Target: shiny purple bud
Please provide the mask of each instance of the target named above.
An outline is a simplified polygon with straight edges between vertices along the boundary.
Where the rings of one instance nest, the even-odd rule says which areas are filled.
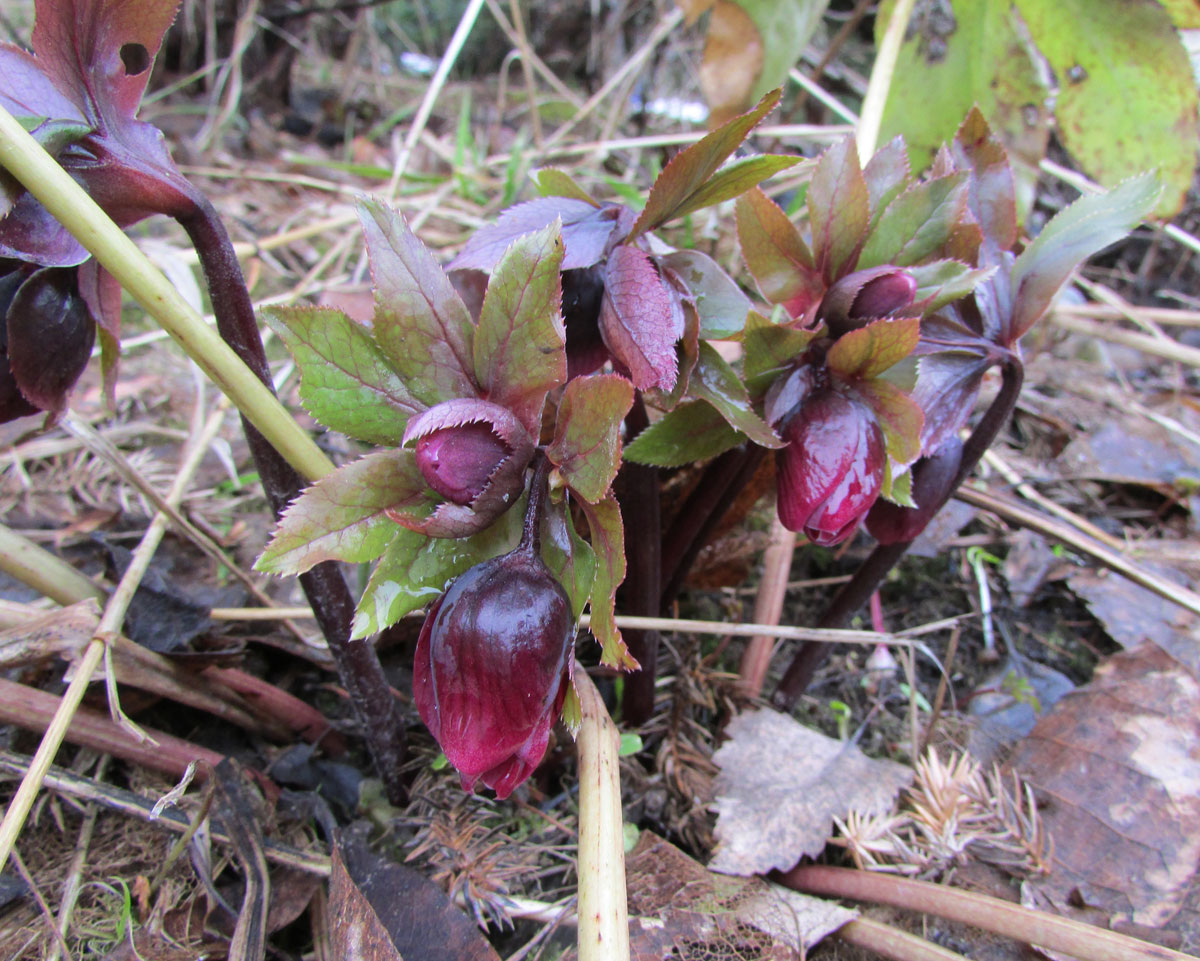
[[[832,336],[836,338],[873,320],[897,315],[913,304],[917,286],[915,278],[908,271],[889,265],[853,272],[838,281],[827,292],[818,311],[818,316],[825,321]]]
[[[886,454],[883,433],[872,412],[865,405],[829,388],[811,394],[779,430],[787,445],[776,453],[779,519],[787,529],[804,533],[812,542],[828,547],[850,537],[881,491]]]
[[[912,499],[917,506],[911,509],[880,499],[869,512],[866,521],[867,530],[881,545],[912,541],[922,532],[953,491],[960,466],[963,444],[956,435],[951,435],[935,453],[917,460],[912,469]]]
[[[480,495],[487,485],[489,479],[501,463],[513,451],[493,431],[487,423],[469,423],[458,426],[444,428],[418,438],[415,445],[416,463],[427,484],[450,502],[460,505],[470,504]]]
[[[560,715],[570,677],[576,620],[567,594],[540,557],[537,536],[549,465],[545,460],[534,478],[521,545],[509,554],[480,563],[459,577],[429,611],[419,637],[414,665],[414,699],[420,716],[462,778],[464,788],[471,789],[480,779],[504,799],[535,770],[546,750],[551,729]]]

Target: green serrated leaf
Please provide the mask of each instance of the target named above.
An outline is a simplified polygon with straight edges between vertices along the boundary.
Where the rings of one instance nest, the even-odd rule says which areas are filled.
[[[872,322],[861,328],[846,333],[835,342],[827,354],[827,363],[830,369],[845,379],[874,379],[907,356],[916,348],[920,333],[920,318],[886,318]]]
[[[892,466],[890,459],[885,468],[885,482],[880,496],[902,507],[913,508],[917,506],[912,495],[912,469],[906,469],[897,475],[893,477]]]
[[[582,498],[594,502],[604,498],[621,463],[620,426],[633,401],[633,384],[625,378],[612,374],[573,379],[567,385],[559,406],[554,439],[545,452],[571,488]]]
[[[560,269],[563,255],[560,220],[514,240],[495,269],[484,298],[474,342],[474,362],[477,379],[487,399],[512,410],[534,437],[538,436],[546,392],[566,381],[565,327],[560,311],[561,297]]]
[[[709,343],[701,340],[698,361],[692,377],[689,392],[695,397],[712,405],[732,427],[760,445],[772,449],[782,447],[783,443],[778,436],[753,409],[745,386],[732,368]]]
[[[473,375],[473,326],[468,310],[429,250],[414,236],[397,212],[376,200],[361,200],[358,213],[363,226],[375,287],[376,309],[373,328],[376,341],[413,396],[427,407],[454,398],[479,396]]]
[[[1011,338],[1014,342],[1032,326],[1048,308],[1058,290],[1075,268],[1087,258],[1123,237],[1153,210],[1161,189],[1157,176],[1144,173],[1121,184],[1104,194],[1083,196],[1054,216],[1034,241],[1017,258],[1011,271],[1011,288],[1014,302]]]
[[[542,556],[547,566],[563,586],[571,602],[573,617],[578,618],[582,615],[591,593],[595,576],[596,562],[595,554],[591,547],[575,530],[567,504],[566,497],[556,500],[550,499],[545,517],[542,544]]]
[[[783,211],[761,190],[754,189],[739,197],[736,206],[736,220],[739,245],[748,267],[765,299],[771,304],[784,304],[799,317],[819,301],[825,290],[824,282],[814,268],[812,254],[795,226]]]
[[[433,602],[449,585],[454,578],[476,564],[513,549],[519,539],[522,512],[513,509],[507,512],[491,527],[468,538],[430,538],[406,528],[400,528],[375,567],[357,607],[351,637],[358,638],[369,636],[393,624],[406,614]]]
[[[735,282],[713,259],[698,251],[675,251],[657,259],[659,267],[673,271],[684,284],[694,301],[699,321],[699,336],[704,339],[729,339],[741,333],[752,304]]]
[[[414,399],[367,330],[340,311],[326,308],[305,308],[267,307],[262,311],[264,316],[292,353],[301,373],[300,398],[306,409],[323,425],[368,443],[399,447],[409,416],[424,409],[424,405]]]
[[[634,224],[629,236],[630,241],[641,234],[654,229],[678,215],[695,192],[701,188],[741,143],[749,133],[777,104],[781,95],[780,90],[774,90],[764,96],[753,110],[733,119],[672,158],[653,185],[645,206]]]
[[[370,454],[329,474],[304,491],[284,512],[269,544],[254,566],[257,571],[275,574],[298,574],[325,560],[340,560],[353,563],[369,561],[382,554],[399,528],[384,512],[391,507],[413,512],[432,506],[435,502],[417,467],[411,451],[395,450]]]
[[[853,137],[848,137],[827,149],[818,162],[808,189],[807,202],[813,241],[813,252],[816,270],[830,284],[853,268],[865,238],[870,219],[870,203],[868,190],[859,163],[857,148]]]
[[[791,168],[804,159],[798,156],[760,155],[735,161],[722,168],[674,210],[671,219],[677,219],[695,211],[736,197],[761,183],[780,171]]]
[[[572,738],[576,738],[582,726],[582,708],[574,684],[574,678],[568,688],[564,701],[561,717],[562,722],[567,728]]]
[[[1197,158],[1197,85],[1186,50],[1167,13],[1158,3],[1126,0],[1017,0],[1016,5],[1035,45],[1045,57],[1060,82],[1054,110],[1058,137],[1086,173],[1107,186],[1146,170],[1157,170],[1165,186],[1155,213],[1168,219],[1180,210],[1193,179]]]
[[[590,631],[602,646],[601,664],[623,670],[637,670],[638,664],[628,650],[615,621],[615,596],[617,588],[624,579],[626,569],[623,526],[620,510],[615,498],[610,495],[598,503],[581,502],[581,507],[588,520],[590,539],[596,558],[596,568],[591,597]]]
[[[943,306],[961,298],[972,292],[978,284],[994,273],[996,268],[973,268],[968,264],[953,260],[939,260],[910,267],[908,271],[916,281],[913,310],[925,314],[931,313]]]
[[[885,447],[889,457],[897,466],[908,466],[920,456],[921,448],[920,438],[924,420],[924,413],[919,405],[904,391],[884,379],[877,378],[856,383],[855,390],[871,407],[884,434]]]
[[[968,173],[961,171],[913,185],[890,203],[865,241],[857,265],[861,269],[888,264],[908,266],[925,259],[944,245],[966,210]]]
[[[804,353],[815,336],[815,332],[791,327],[777,323],[753,311],[748,318],[744,338],[744,357],[743,368],[747,382],[755,380],[765,374],[780,370]]]
[[[907,148],[902,137],[896,136],[872,156],[864,168],[864,177],[868,190],[871,214],[871,228],[873,229],[888,206],[911,182]]]
[[[679,467],[715,456],[743,442],[745,437],[730,426],[724,417],[710,404],[700,401],[692,401],[680,405],[644,430],[625,448],[624,456],[626,461],[660,467]]]
[[[556,168],[544,168],[537,171],[534,176],[535,183],[540,194],[544,197],[559,196],[583,201],[595,207],[601,206],[568,174]]]

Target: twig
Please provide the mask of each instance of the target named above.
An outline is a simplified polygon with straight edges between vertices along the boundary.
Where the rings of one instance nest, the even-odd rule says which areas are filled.
[[[794,869],[778,878],[782,884],[806,893],[869,901],[934,915],[988,930],[1025,943],[1095,961],[1194,961],[1192,956],[1087,924],[1038,911],[992,897],[926,882],[881,875],[875,872],[819,865],[806,865]]]
[[[1084,536],[1068,526],[1028,508],[1010,499],[964,486],[954,493],[957,499],[995,514],[1014,523],[1061,542],[1073,550],[1091,557],[1135,583],[1192,612],[1200,614],[1200,594],[1183,586],[1175,584],[1141,567],[1126,557]]]
[[[862,917],[850,921],[834,932],[832,936],[849,944],[862,948],[879,956],[894,961],[965,961],[965,956],[941,947],[929,941],[882,922]]]
[[[875,152],[884,110],[901,47],[914,4],[914,0],[896,0],[882,41],[879,46],[862,107],[857,133],[857,144],[861,161],[864,165]]]
[[[0,524],[0,570],[58,603],[67,605],[89,597],[103,602],[106,592],[60,558]]]
[[[783,610],[791,567],[796,545],[796,534],[783,526],[775,515],[770,532],[771,541],[765,552],[762,578],[759,585],[754,612],[754,619],[756,623],[778,624]],[[739,690],[747,697],[754,698],[760,696],[775,646],[775,636],[767,634],[759,634],[752,637],[745,647],[739,670]]]
[[[1104,324],[1081,316],[1060,312],[1051,315],[1055,326],[1119,345],[1133,348],[1147,354],[1163,358],[1200,369],[1200,349],[1183,344],[1168,338],[1155,337],[1148,334],[1127,330],[1108,324]]]
[[[628,961],[630,951],[626,894],[621,795],[619,775],[619,736],[599,693],[584,669],[576,665],[573,682],[580,701],[582,721],[577,740],[579,760],[578,919],[578,954],[580,961]]]

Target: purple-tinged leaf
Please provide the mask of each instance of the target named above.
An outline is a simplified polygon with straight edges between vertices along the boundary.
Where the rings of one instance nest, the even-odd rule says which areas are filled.
[[[865,380],[877,377],[913,352],[917,345],[920,334],[920,318],[886,318],[849,332],[840,337],[829,350],[826,360],[830,369],[845,380]]]
[[[759,445],[771,449],[783,446],[778,436],[753,410],[747,390],[731,367],[709,343],[701,341],[698,362],[694,371],[689,392],[693,396],[710,404],[724,417],[731,426]]]
[[[556,466],[570,488],[586,501],[598,502],[607,494],[621,462],[620,426],[633,403],[633,385],[620,375],[599,375],[572,380],[567,384],[558,411],[554,437],[545,455]]]
[[[600,207],[590,200],[556,196],[533,200],[507,208],[495,223],[478,230],[448,266],[448,270],[474,269],[490,272],[495,269],[508,249],[518,238],[560,221],[564,248],[562,270],[593,266],[602,259],[612,240],[614,232],[620,229],[622,207],[610,204]]]
[[[56,414],[64,410],[71,390],[86,366],[95,338],[95,323],[78,291],[74,271],[61,268],[44,268],[34,273],[19,286],[7,312],[7,353],[12,375],[21,394],[26,400],[40,409]]]
[[[872,410],[883,432],[887,454],[896,465],[905,466],[914,462],[922,454],[921,437],[924,420],[922,408],[911,396],[887,380],[877,378],[872,380],[860,381],[854,385],[855,392]]]
[[[86,118],[78,105],[61,91],[44,71],[42,63],[28,52],[10,44],[0,42],[0,105],[19,119],[25,117],[85,122]]]
[[[683,333],[676,345],[678,373],[674,387],[669,391],[658,390],[652,400],[655,405],[665,411],[672,410],[687,395],[691,377],[699,356],[699,318],[696,310],[682,283],[672,270],[667,269],[662,272],[672,294],[671,299],[674,323],[682,325]]]
[[[1013,263],[1011,280],[1014,308],[1008,343],[1014,343],[1036,322],[1049,307],[1055,295],[1074,269],[1087,258],[1122,238],[1153,210],[1162,190],[1156,174],[1148,173],[1130,179],[1102,194],[1081,197],[1053,217],[1038,236]]]
[[[659,257],[658,262],[662,268],[671,270],[686,288],[695,305],[699,320],[699,336],[704,339],[729,339],[741,333],[745,326],[746,318],[752,307],[751,302],[728,274],[712,259],[699,251],[681,250]]]
[[[920,357],[917,382],[910,397],[925,411],[921,435],[921,451],[925,454],[937,449],[965,423],[975,405],[984,374],[992,362],[984,351],[969,350],[946,350]]]
[[[739,197],[736,206],[737,233],[742,255],[764,298],[771,304],[782,304],[790,317],[807,322],[825,290],[825,282],[814,268],[812,255],[796,227],[780,208],[760,190],[756,188]]]
[[[119,340],[121,327],[123,290],[118,281],[93,258],[89,258],[76,271],[80,294],[97,324],[97,334],[99,342],[103,392],[107,405],[112,409],[116,409],[115,395],[120,356]]]
[[[376,310],[373,329],[375,339],[413,397],[427,407],[455,397],[477,396],[478,390],[474,380],[472,346],[474,331],[469,312],[429,250],[414,236],[398,213],[378,201],[364,200],[359,203],[359,215],[365,235],[375,289]]]
[[[813,241],[813,251],[816,270],[827,283],[831,283],[854,268],[870,222],[870,197],[860,165],[854,137],[849,137],[829,147],[818,161],[806,196]]]
[[[954,260],[938,260],[908,268],[909,272],[917,282],[912,311],[919,314],[930,313],[972,292],[978,284],[992,275],[996,267],[972,268],[969,264]]]
[[[926,258],[945,244],[966,209],[968,174],[964,171],[915,184],[895,199],[886,209],[864,243],[858,263],[859,269],[885,264],[900,266],[912,265]]]
[[[22,192],[9,212],[0,222],[0,258],[13,258],[30,261],[45,266],[63,267],[78,265],[91,255],[29,192]]]
[[[425,405],[415,400],[367,330],[340,311],[324,308],[299,308],[269,307],[263,310],[264,317],[288,347],[301,373],[300,398],[305,407],[321,425],[368,443],[386,446],[398,446],[410,416],[423,410]]]
[[[630,235],[631,239],[654,229],[672,219],[688,204],[695,193],[702,188],[743,141],[749,133],[779,102],[781,91],[777,89],[766,94],[752,110],[731,120],[673,157],[657,178],[651,190],[645,206],[634,224]]]
[[[645,429],[624,450],[624,460],[636,463],[662,467],[680,467],[713,457],[743,442],[744,436],[729,425],[726,419],[711,405],[702,401],[692,401],[681,404]]]
[[[863,326],[867,321],[906,314],[915,315],[918,311],[910,310],[916,289],[916,281],[909,271],[889,265],[857,270],[843,277],[830,287],[818,308],[817,317],[827,325],[830,337],[837,338],[849,331]]]
[[[690,196],[674,211],[669,219],[676,219],[700,209],[718,204],[737,197],[781,171],[793,167],[804,159],[798,156],[759,155],[735,161],[722,168]]]
[[[0,262],[0,423],[7,423],[18,418],[37,413],[38,409],[27,401],[21,394],[12,373],[8,359],[6,314],[18,290],[32,271],[25,265],[12,261]]]
[[[910,179],[908,152],[902,137],[897,136],[874,154],[863,170],[869,196],[870,223],[873,228],[890,203],[908,186]]]
[[[763,375],[786,367],[807,350],[815,336],[815,332],[774,323],[753,311],[748,317],[744,339],[744,372],[747,381],[755,380]]]
[[[680,306],[666,285],[651,257],[636,247],[621,245],[614,249],[608,259],[605,289],[600,316],[600,329],[606,344],[614,356],[630,373],[635,386],[642,390],[657,388],[669,392],[678,380],[678,367],[675,344],[684,333],[684,320]]]
[[[596,557],[596,567],[591,597],[590,631],[602,646],[601,664],[625,671],[638,669],[639,665],[629,652],[615,622],[615,596],[617,588],[624,579],[626,568],[623,525],[620,510],[615,498],[611,494],[598,503],[579,502],[588,521],[591,544]]]
[[[386,512],[396,509],[427,510],[435,503],[410,451],[394,450],[367,455],[326,476],[304,491],[284,512],[268,546],[255,564],[256,571],[277,574],[300,574],[321,561],[338,560],[356,563],[372,560],[381,555],[398,530]]]
[[[38,62],[62,91],[79,103],[89,103],[99,116],[87,116],[90,123],[102,129],[120,118],[132,118],[140,102],[162,39],[178,11],[178,3],[166,0],[43,0],[37,3],[32,45]]]
[[[537,171],[534,178],[538,191],[545,197],[561,197],[581,201],[595,208],[599,208],[601,204],[593,199],[568,173],[556,168],[544,168]]]
[[[476,375],[484,396],[490,401],[508,408],[524,423],[531,436],[537,437],[546,393],[566,380],[565,326],[560,312],[561,298],[560,270],[564,251],[557,221],[514,242],[497,266],[487,289],[475,335],[474,360]]]
[[[978,106],[973,106],[948,147],[958,167],[969,172],[968,207],[988,241],[998,250],[1009,250],[1017,241],[1018,229],[1014,178],[1005,148],[999,138],[993,133]]]
[[[572,615],[576,620],[583,614],[592,590],[596,566],[595,554],[590,545],[576,532],[565,497],[558,500],[551,498],[547,501],[542,534],[542,558],[553,575],[559,580],[571,601]]]
[[[409,529],[400,528],[376,565],[359,602],[352,630],[352,638],[367,637],[393,624],[406,614],[438,599],[454,578],[479,562],[506,552],[515,547],[519,538],[523,511],[519,509],[507,512],[499,520],[473,536],[460,539],[430,538]]]

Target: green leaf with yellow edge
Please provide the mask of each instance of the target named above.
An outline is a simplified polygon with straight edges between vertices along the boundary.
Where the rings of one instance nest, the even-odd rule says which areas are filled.
[[[818,161],[806,197],[810,220],[815,268],[828,284],[853,269],[865,239],[870,220],[870,197],[859,162],[856,144],[853,137],[847,137],[828,148]]]
[[[779,102],[781,91],[774,90],[764,96],[753,110],[733,119],[674,156],[658,177],[652,187],[645,206],[635,222],[629,236],[629,240],[654,229],[677,216],[696,192],[700,190],[744,140],[749,133]]]
[[[540,194],[544,197],[558,196],[583,201],[595,207],[600,206],[568,173],[556,168],[544,168],[537,171],[534,175],[534,180]]]
[[[601,664],[623,670],[636,670],[639,665],[629,652],[615,621],[615,596],[617,588],[624,579],[626,568],[623,526],[620,510],[615,498],[610,495],[598,503],[581,502],[580,506],[588,520],[590,541],[596,557],[596,568],[591,597],[590,630],[602,647]]]
[[[367,637],[395,623],[406,614],[431,603],[446,590],[453,578],[480,562],[512,550],[518,543],[523,512],[518,504],[485,530],[466,538],[430,538],[406,528],[400,528],[374,568],[358,604],[351,635],[352,639]]]
[[[537,437],[546,393],[566,381],[565,327],[560,311],[561,297],[560,271],[563,255],[560,221],[556,220],[548,226],[518,238],[510,246],[495,269],[486,291],[474,340],[474,365],[479,386],[488,400],[510,409],[524,424],[532,436]]]
[[[944,245],[966,210],[968,173],[962,171],[916,184],[895,198],[882,214],[865,241],[856,268],[863,269],[888,264],[908,266],[924,260]]]
[[[1165,186],[1155,213],[1168,218],[1178,213],[1193,179],[1197,158],[1198,130],[1198,93],[1188,54],[1166,10],[1153,0],[1017,0],[1016,5],[1033,41],[1060,81],[1054,113],[1059,138],[1082,170],[1106,186],[1148,170],[1157,170]]]
[[[865,380],[875,378],[910,354],[916,348],[920,334],[920,318],[885,318],[844,334],[830,348],[826,358],[829,368],[844,379]]]
[[[409,416],[425,409],[425,405],[414,399],[367,329],[340,311],[315,307],[266,307],[261,313],[287,346],[300,370],[300,400],[320,424],[370,444],[399,447]]]
[[[710,343],[701,340],[698,361],[692,376],[689,391],[692,396],[713,406],[732,427],[759,445],[772,449],[782,447],[783,443],[778,436],[752,408],[747,390],[735,372]]]
[[[300,574],[323,560],[337,560],[356,563],[372,560],[382,554],[400,528],[385,513],[390,507],[416,512],[437,503],[417,468],[411,451],[395,450],[369,454],[323,477],[305,491],[283,512],[270,542],[254,566],[260,572],[276,574]]]
[[[633,384],[621,375],[610,374],[573,379],[566,386],[559,406],[554,438],[545,452],[572,490],[588,501],[598,502],[608,491],[621,463],[620,425],[633,403]]]
[[[375,313],[373,326],[374,338],[413,396],[427,406],[455,398],[478,396],[478,390],[474,382],[472,344],[474,327],[465,305],[428,249],[412,233],[397,212],[379,201],[361,200],[358,212],[364,231],[375,289]]]
[[[660,467],[677,467],[708,459],[734,447],[745,440],[745,436],[730,426],[722,414],[709,404],[702,401],[689,401],[681,404],[645,429],[625,448],[624,456],[626,461]]]

